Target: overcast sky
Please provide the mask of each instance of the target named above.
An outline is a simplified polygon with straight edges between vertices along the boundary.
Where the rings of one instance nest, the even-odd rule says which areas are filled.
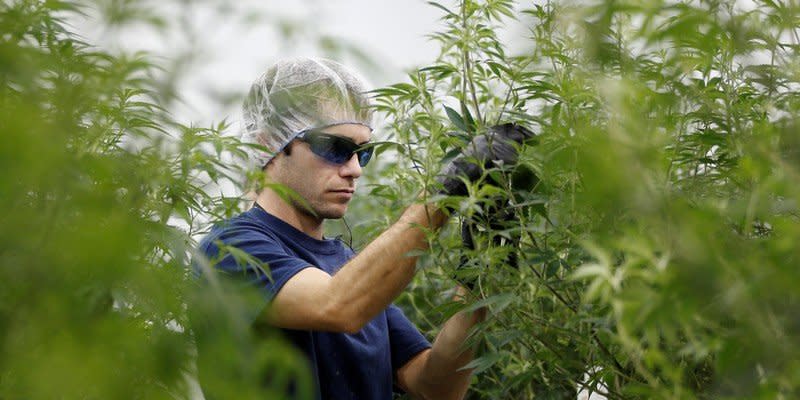
[[[181,121],[203,125],[226,118],[233,122],[238,121],[238,99],[248,90],[249,86],[267,67],[280,58],[295,56],[328,56],[356,68],[376,87],[404,80],[404,71],[416,66],[432,62],[438,54],[438,46],[424,37],[440,27],[438,21],[441,11],[422,0],[338,0],[332,1],[310,0],[276,1],[245,0],[234,2],[218,0],[151,3],[159,10],[154,14],[169,19],[171,27],[184,27],[170,32],[157,32],[150,28],[130,27],[123,30],[110,32],[91,18],[77,23],[77,28],[91,42],[105,47],[132,50],[144,50],[170,58],[193,46],[202,51],[186,69],[173,68],[167,73],[177,73],[180,82],[179,93],[186,103],[172,108]],[[336,53],[321,49],[319,38],[334,37],[333,43],[339,46],[352,45],[366,53],[377,68],[370,68],[345,51]],[[282,24],[291,28],[291,40],[286,40],[278,27]],[[222,97],[228,97],[229,103],[218,101]]]

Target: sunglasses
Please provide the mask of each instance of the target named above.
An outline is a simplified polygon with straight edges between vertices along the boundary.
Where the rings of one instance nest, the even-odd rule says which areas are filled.
[[[345,164],[352,158],[353,154],[357,155],[359,166],[365,167],[372,157],[374,147],[366,144],[360,145],[348,138],[319,131],[311,130],[302,133],[297,136],[297,139],[309,144],[311,151],[316,155],[331,163],[339,165]]]

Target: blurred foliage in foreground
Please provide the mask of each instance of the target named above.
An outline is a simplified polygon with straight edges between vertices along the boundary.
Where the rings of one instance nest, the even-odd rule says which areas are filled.
[[[111,54],[83,42],[67,29],[66,18],[79,18],[84,10],[71,1],[9,1],[0,6],[0,166],[0,244],[0,399],[168,399],[186,397],[186,373],[193,373],[195,339],[188,327],[187,307],[205,311],[215,330],[208,330],[218,353],[206,382],[225,398],[264,398],[264,375],[275,370],[271,387],[284,388],[289,377],[304,373],[301,360],[276,338],[254,340],[246,323],[233,311],[237,299],[222,300],[221,291],[205,290],[199,298],[193,298],[187,266],[193,244],[192,238],[210,217],[220,219],[238,210],[238,200],[212,195],[224,180],[236,181],[236,170],[222,159],[243,154],[239,141],[219,135],[226,125],[202,128],[180,124],[163,108],[156,81],[159,70],[145,54]]]
[[[474,299],[495,311],[476,335],[485,344],[482,356],[472,364],[478,369],[471,399],[575,398],[578,388],[616,399],[797,398],[800,394],[800,268],[800,135],[797,117],[800,113],[800,6],[794,1],[757,0],[748,6],[726,1],[557,1],[527,2],[467,0],[432,4],[442,10],[442,29],[430,36],[443,48],[437,61],[411,73],[407,82],[376,90],[380,110],[391,116],[389,134],[398,160],[378,172],[390,185],[373,184],[371,205],[389,213],[423,185],[430,185],[442,161],[456,153],[464,138],[500,121],[517,120],[538,132],[538,142],[525,147],[521,166],[503,181],[501,169],[489,173],[502,185],[475,187],[468,197],[442,200],[456,204],[462,219],[475,220],[480,242],[477,252],[461,247],[457,228],[437,239],[421,275],[401,301],[430,335],[454,308],[439,295],[452,275],[479,275],[480,285]],[[529,27],[524,52],[512,55],[496,35],[497,27],[511,20]],[[476,206],[502,201],[517,215],[510,224],[492,227],[487,222],[497,218]],[[379,231],[385,223],[366,224],[364,231]],[[466,254],[468,268],[455,268]],[[517,266],[509,264],[509,252],[516,254]]]

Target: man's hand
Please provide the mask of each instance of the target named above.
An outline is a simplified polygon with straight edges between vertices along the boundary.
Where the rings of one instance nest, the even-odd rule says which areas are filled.
[[[494,165],[512,165],[516,163],[518,155],[517,148],[526,139],[533,137],[533,133],[522,126],[512,123],[508,123],[490,127],[486,133],[474,137],[461,154],[445,165],[437,179],[443,185],[443,193],[449,195],[464,195],[468,192],[464,181],[474,182],[481,177],[485,168],[490,168]]]

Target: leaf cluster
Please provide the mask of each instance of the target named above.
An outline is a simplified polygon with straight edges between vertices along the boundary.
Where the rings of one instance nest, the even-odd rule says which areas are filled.
[[[242,199],[223,196],[221,187],[238,185],[242,172],[237,168],[246,150],[236,139],[221,134],[227,127],[225,120],[209,128],[181,124],[166,109],[160,97],[159,67],[147,53],[111,53],[84,42],[70,30],[68,21],[82,17],[83,6],[73,2],[14,0],[0,6],[0,134],[4,139],[0,149],[0,222],[0,256],[0,398],[169,399],[191,396],[187,376],[195,373],[196,342],[212,336],[217,347],[226,351],[213,359],[216,375],[208,377],[207,384],[225,397],[260,398],[265,392],[284,393],[292,377],[308,378],[305,364],[279,337],[267,334],[256,339],[239,311],[232,307],[240,304],[218,285],[199,287],[188,271],[197,235],[207,230],[211,222],[238,212]],[[204,337],[190,322],[188,309],[197,311],[196,321],[214,322]],[[124,15],[126,7],[117,8],[110,22],[140,20],[139,14]],[[264,374],[275,377],[265,387]]]
[[[798,6],[791,2],[758,1],[751,7],[716,1],[553,1],[529,3],[463,0],[454,5],[430,3],[442,11],[441,30],[430,35],[443,49],[437,60],[410,73],[408,81],[374,91],[379,110],[387,114],[395,158],[380,177],[400,185],[375,185],[373,191],[394,199],[436,186],[432,178],[466,140],[498,122],[513,121],[532,127],[538,139],[523,147],[518,168],[486,170],[487,181],[472,186],[467,197],[438,199],[459,213],[440,238],[432,239],[432,253],[423,261],[423,272],[400,302],[431,335],[442,321],[459,308],[440,295],[457,279],[479,278],[474,300],[493,309],[492,317],[473,334],[483,354],[470,365],[477,369],[472,398],[574,398],[579,389],[612,398],[791,398],[797,396],[798,297],[790,285],[797,281],[798,205],[797,111],[798,67]],[[496,33],[508,21],[528,27],[523,52],[511,55]],[[476,251],[460,244],[458,224],[470,220],[477,229]],[[511,211],[516,217],[499,225],[500,214]]]

